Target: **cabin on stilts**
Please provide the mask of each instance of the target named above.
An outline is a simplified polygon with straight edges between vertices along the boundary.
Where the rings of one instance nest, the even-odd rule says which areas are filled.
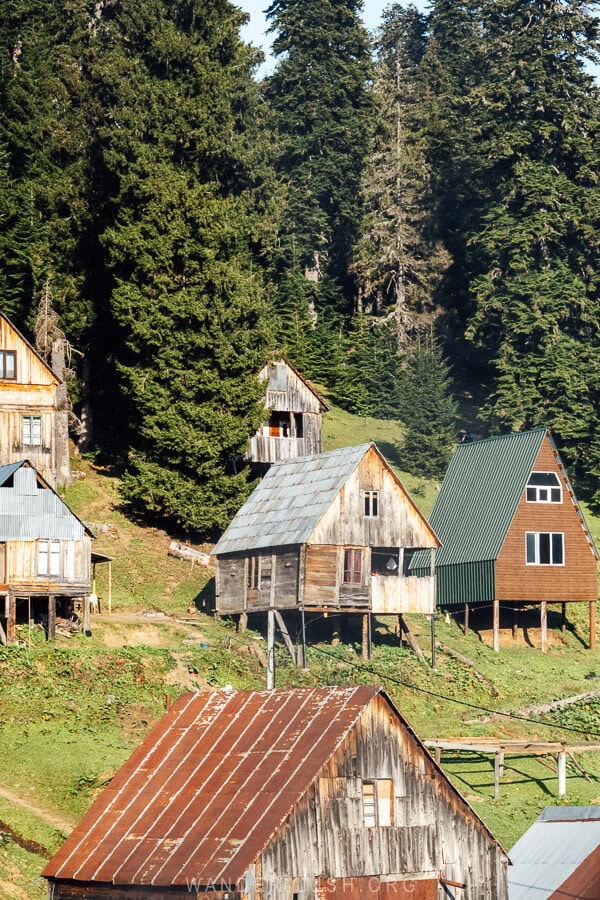
[[[568,604],[578,602],[589,603],[589,647],[595,649],[595,616],[598,591],[597,569],[598,553],[551,434],[543,427],[526,432],[509,434],[459,445],[456,449],[429,520],[442,544],[436,560],[438,606],[454,612],[463,611],[465,634],[469,626],[469,610],[488,605],[493,609],[493,647],[498,652],[500,647],[500,614],[512,608],[515,635],[518,610],[533,604],[540,606],[541,650],[547,649],[547,604],[560,604],[564,629]],[[416,574],[428,571],[429,553],[418,553],[412,561],[411,571]]]
[[[314,388],[293,365],[281,358],[264,366],[257,377],[267,384],[266,405],[270,415],[251,440],[248,457],[254,469],[263,473],[269,465],[281,461],[322,452],[322,416],[330,407]]]
[[[297,631],[304,648],[306,615],[331,617],[333,639],[339,639],[341,615],[362,616],[363,654],[369,657],[371,614],[398,615],[420,613],[432,617],[435,610],[435,551],[430,554],[429,570],[414,575],[408,570],[412,556],[418,549],[436,550],[440,542],[377,447],[369,443],[274,464],[242,507],[212,551],[216,559],[216,613],[223,615],[238,615],[244,623],[249,613],[270,613],[276,619],[285,638],[287,631],[282,615],[294,613]],[[406,630],[406,624],[402,618],[399,625]]]
[[[16,643],[17,625],[35,623],[43,625],[49,640],[54,638],[57,616],[68,619],[77,607],[85,630],[89,630],[89,607],[92,534],[27,460],[0,467],[0,644]]]
[[[4,314],[0,312],[0,466],[26,459],[33,463],[46,482],[53,488],[70,483],[70,464],[68,440],[68,404],[66,388],[50,366]]]

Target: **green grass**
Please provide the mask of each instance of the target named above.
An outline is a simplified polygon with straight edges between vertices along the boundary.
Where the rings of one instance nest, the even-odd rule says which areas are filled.
[[[0,747],[0,782],[31,809],[0,796],[0,818],[19,840],[0,834],[0,898],[43,898],[47,892],[38,877],[47,856],[59,846],[66,832],[56,822],[75,823],[164,711],[166,694],[173,698],[186,689],[231,685],[237,688],[264,687],[265,672],[247,647],[262,637],[252,632],[237,636],[232,624],[196,613],[195,625],[183,620],[196,599],[210,592],[212,573],[168,556],[169,534],[131,522],[120,508],[117,478],[86,460],[74,460],[77,478],[65,497],[84,521],[110,525],[94,543],[97,550],[113,556],[113,616],[93,616],[91,637],[60,638],[51,646],[34,632],[32,648],[0,648],[0,673],[3,695]],[[599,688],[600,681],[587,680],[585,675],[600,674],[600,654],[587,652],[587,608],[577,603],[569,607],[570,628],[563,636],[558,629],[558,611],[549,607],[549,653],[541,654],[536,616],[522,619],[518,641],[512,641],[507,620],[500,655],[490,650],[490,611],[471,616],[472,632],[465,638],[458,623],[438,615],[435,634],[443,644],[471,658],[479,672],[494,683],[498,696],[466,666],[438,651],[435,671],[397,643],[393,618],[380,618],[374,629],[374,656],[368,667],[361,662],[358,634],[347,634],[339,648],[330,647],[330,619],[311,626],[308,673],[294,668],[284,648],[277,649],[278,687],[321,684],[383,683],[403,714],[423,738],[483,736],[580,741],[586,737],[561,730],[562,724],[600,732],[600,703],[591,702],[545,718],[554,728],[489,716],[453,701],[508,711]],[[556,775],[534,759],[507,757],[499,801],[493,800],[493,760],[482,756],[446,754],[441,758],[445,771],[508,850],[546,805],[555,805]],[[425,515],[431,511],[439,485],[401,472],[398,467],[402,428],[398,422],[358,417],[334,408],[324,422],[324,449],[375,440]],[[570,770],[566,803],[600,803],[600,754],[590,753],[577,757],[592,781]],[[426,618],[410,617],[411,628],[424,652],[429,654],[430,632]],[[106,611],[106,567],[99,567],[97,589]],[[600,520],[585,510],[594,539],[600,540]],[[18,845],[29,842],[45,850],[37,853]],[[417,692],[411,684],[431,693]]]

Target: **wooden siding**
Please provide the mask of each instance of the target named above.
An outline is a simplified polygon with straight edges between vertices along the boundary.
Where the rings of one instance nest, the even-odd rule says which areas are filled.
[[[302,601],[305,605],[322,606],[338,606],[338,595],[338,547],[329,545],[322,546],[310,545],[306,547],[305,560],[304,583]]]
[[[298,598],[299,561],[300,553],[299,548],[278,548],[272,552],[268,550],[255,554],[260,560],[260,576],[258,589],[248,589],[246,576],[249,554],[236,554],[216,558],[216,611],[223,615],[267,610],[270,606],[280,609],[292,608],[296,606]]]
[[[371,447],[343,487],[336,499],[317,525],[309,539],[310,544],[333,544],[345,546],[375,546],[417,548],[429,548],[438,546],[426,522],[393,473],[387,469],[375,448]],[[379,490],[379,515],[375,517],[364,517],[364,490]]]
[[[65,572],[68,559],[72,560],[72,573],[56,576],[38,575],[38,541],[10,541],[5,543],[6,557],[5,567],[8,583],[12,592],[51,593],[90,593],[91,539],[86,535],[82,541],[61,541],[61,571]]]
[[[507,900],[506,858],[478,818],[457,794],[410,732],[402,727],[383,698],[379,696],[369,707],[318,776],[261,855],[263,900],[281,900],[297,893],[298,900],[317,900],[315,874],[325,879],[363,878],[375,876],[384,881],[437,878],[440,872],[448,879],[465,883],[466,887],[455,893],[440,886],[436,898],[457,896],[461,900],[479,900],[483,897]],[[393,779],[393,826],[368,827],[363,824],[362,781]],[[251,891],[247,895],[250,900],[258,900],[258,895]]]
[[[0,379],[0,466],[28,458],[46,480],[55,487],[57,467],[57,442],[56,438],[57,418],[57,388],[59,380],[4,317],[0,315],[0,349],[16,352],[16,380]],[[42,446],[23,445],[22,420],[23,415],[42,416]]]
[[[435,577],[428,576],[422,577],[406,577],[400,576],[371,576],[371,608],[374,613],[392,614],[418,613],[430,615],[435,612]]]
[[[266,406],[276,411],[288,411],[320,414],[323,410],[323,404],[320,398],[289,364],[282,360],[263,368],[259,374],[260,380],[270,382],[267,391]]]
[[[556,473],[562,485],[562,503],[539,503],[527,502],[525,489],[496,563],[496,599],[502,601],[546,601],[550,602],[591,601],[598,597],[597,563],[581,525],[576,508],[569,495],[567,485],[547,437],[541,446],[533,471],[551,471]],[[527,565],[525,554],[525,532],[563,532],[565,565]]]

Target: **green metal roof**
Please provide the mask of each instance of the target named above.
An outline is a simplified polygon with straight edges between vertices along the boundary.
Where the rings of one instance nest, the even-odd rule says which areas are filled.
[[[458,445],[451,461],[429,520],[442,545],[436,554],[436,567],[495,560],[499,553],[547,431],[545,426],[531,431],[510,434]],[[427,564],[424,551],[414,555],[411,568],[416,570]]]

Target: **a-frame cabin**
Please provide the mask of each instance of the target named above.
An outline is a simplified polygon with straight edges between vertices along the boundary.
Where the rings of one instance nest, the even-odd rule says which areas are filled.
[[[547,603],[561,603],[564,619],[567,603],[589,602],[590,614],[590,648],[595,647],[595,611],[598,592],[597,566],[598,554],[575,494],[550,432],[544,427],[526,432],[514,433],[459,445],[449,466],[429,521],[443,545],[436,558],[438,606],[453,610],[464,608],[466,628],[470,606],[493,604],[494,649],[499,650],[500,605],[540,604],[542,650],[547,648]],[[429,564],[428,554],[418,554],[411,565],[415,573],[426,571]]]

